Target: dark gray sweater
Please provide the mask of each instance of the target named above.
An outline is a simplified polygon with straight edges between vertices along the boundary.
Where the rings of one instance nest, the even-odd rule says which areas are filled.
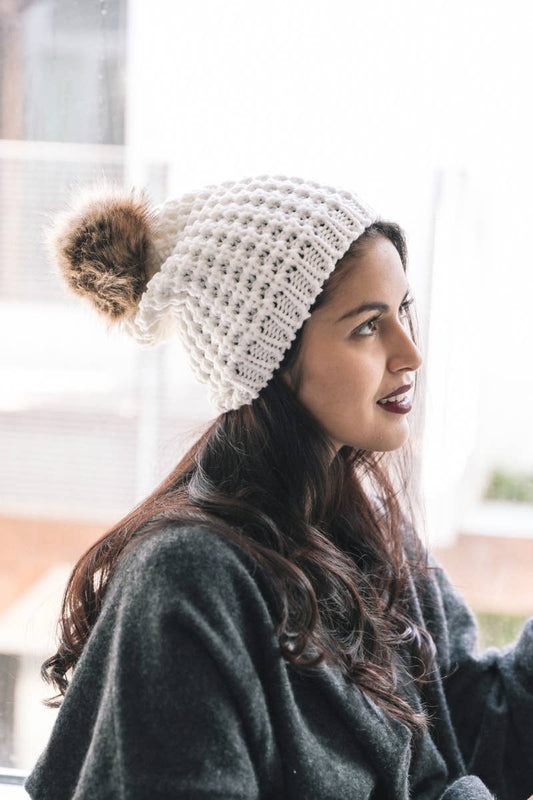
[[[151,535],[125,556],[109,585],[103,608],[77,667],[48,744],[25,785],[31,797],[40,800],[166,800],[234,799],[362,800],[366,798],[404,800],[483,800],[495,796],[501,800],[526,800],[533,792],[533,619],[528,620],[516,645],[475,655],[476,626],[472,614],[440,568],[417,590],[411,581],[412,614],[431,632],[438,650],[439,680],[425,690],[425,702],[435,716],[431,731],[414,747],[407,726],[388,718],[371,700],[334,670],[324,666],[316,676],[301,676],[280,658],[264,578],[241,549],[202,527],[170,528]]]

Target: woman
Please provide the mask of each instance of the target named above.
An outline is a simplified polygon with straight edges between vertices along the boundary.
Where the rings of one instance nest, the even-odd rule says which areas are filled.
[[[66,590],[58,652],[43,665],[43,673],[64,697],[50,741],[25,785],[32,798],[165,798],[432,799],[489,798],[524,800],[533,790],[533,627],[530,619],[514,648],[475,656],[475,620],[440,568],[427,556],[410,522],[407,471],[394,479],[391,461],[407,442],[414,383],[422,359],[414,340],[403,233],[397,225],[383,221],[355,195],[297,179],[263,177],[209,187],[150,210],[144,197],[99,190],[61,218],[51,236],[53,254],[68,284],[145,345],[179,334],[199,378],[207,383],[220,414],[160,487],[79,559]]]

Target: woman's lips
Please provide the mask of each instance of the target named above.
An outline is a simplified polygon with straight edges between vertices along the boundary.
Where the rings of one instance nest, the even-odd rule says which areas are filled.
[[[396,414],[406,414],[411,410],[412,406],[411,399],[408,393],[400,397],[398,401],[387,401],[389,402],[378,401],[377,405],[384,410]]]

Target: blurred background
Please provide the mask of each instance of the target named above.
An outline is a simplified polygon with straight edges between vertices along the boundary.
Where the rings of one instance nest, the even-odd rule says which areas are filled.
[[[146,352],[96,319],[92,311],[65,293],[43,253],[42,230],[75,188],[103,175],[129,186],[146,186],[154,202],[211,183],[267,173],[297,175],[355,191],[406,230],[410,251],[409,279],[417,302],[425,382],[416,437],[426,521],[426,540],[479,617],[482,646],[512,641],[533,609],[533,434],[529,405],[533,392],[533,344],[531,221],[533,217],[532,6],[524,0],[372,0],[284,1],[216,0],[0,0],[0,769],[28,770],[45,744],[56,713],[40,703],[52,693],[39,677],[40,662],[54,651],[55,623],[69,570],[85,549],[154,487],[214,416],[177,343]]]

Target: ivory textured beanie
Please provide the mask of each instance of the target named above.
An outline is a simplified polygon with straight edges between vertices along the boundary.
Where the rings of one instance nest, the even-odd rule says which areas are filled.
[[[263,176],[208,187],[164,202],[160,207],[151,208],[145,195],[102,187],[80,197],[72,209],[58,217],[48,237],[53,256],[71,289],[90,298],[99,311],[120,324],[140,343],[152,346],[176,334],[182,339],[197,378],[209,385],[211,401],[220,412],[251,403],[272,378],[331,272],[352,243],[378,218],[375,212],[354,194],[297,178]]]

